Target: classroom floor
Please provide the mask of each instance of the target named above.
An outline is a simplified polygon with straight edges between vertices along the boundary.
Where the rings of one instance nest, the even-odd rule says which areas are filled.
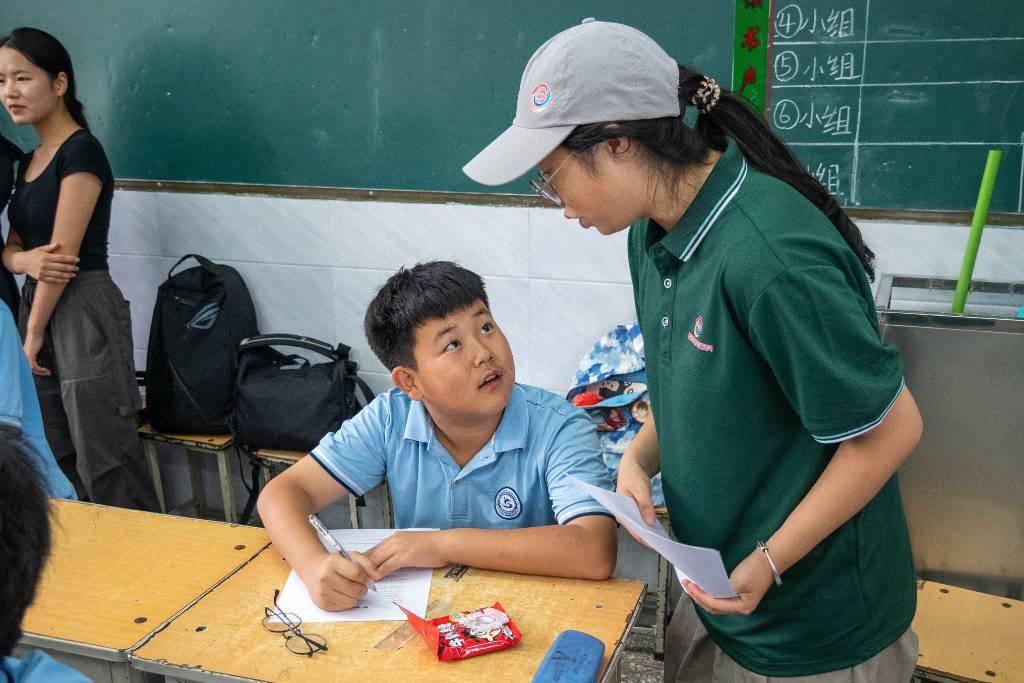
[[[634,633],[630,635],[625,651],[622,655],[620,673],[622,683],[660,683],[663,679],[663,662],[656,660],[653,655],[653,635]]]

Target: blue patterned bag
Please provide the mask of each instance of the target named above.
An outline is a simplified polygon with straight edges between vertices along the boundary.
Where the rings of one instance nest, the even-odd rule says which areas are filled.
[[[643,339],[637,321],[627,325],[619,325],[599,339],[581,361],[572,381],[572,387],[566,395],[568,400],[588,413],[597,427],[603,457],[612,479],[616,478],[622,455],[650,415],[650,408],[646,379]],[[665,505],[660,474],[652,478],[652,495],[655,506]]]

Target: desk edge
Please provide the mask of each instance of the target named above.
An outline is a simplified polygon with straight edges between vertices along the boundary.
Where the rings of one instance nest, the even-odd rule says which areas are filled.
[[[601,683],[610,683],[613,679],[609,678],[610,673],[615,670],[619,664],[622,654],[626,647],[627,642],[642,609],[647,594],[648,584],[643,581],[643,587],[631,614],[627,620],[625,629],[621,638],[617,643],[609,657],[608,663],[601,675],[599,679]]]
[[[130,645],[122,649],[85,643],[42,635],[30,632],[23,632],[19,644],[50,651],[84,656],[90,659],[118,663],[127,663],[129,659]]]

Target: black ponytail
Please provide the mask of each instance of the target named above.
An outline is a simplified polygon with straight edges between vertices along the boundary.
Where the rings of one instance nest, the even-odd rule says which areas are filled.
[[[860,231],[827,190],[797,162],[788,148],[771,130],[765,120],[741,97],[723,88],[717,102],[708,112],[699,114],[694,128],[684,124],[682,117],[704,79],[703,75],[688,67],[679,65],[680,116],[646,120],[586,124],[577,127],[561,145],[573,152],[586,167],[593,168],[593,147],[600,142],[619,137],[635,140],[662,177],[670,181],[673,188],[688,168],[703,161],[710,150],[725,151],[728,139],[734,140],[749,163],[759,170],[789,184],[822,211],[830,220],[857,256],[869,278],[874,279],[874,254],[864,242]]]
[[[80,126],[86,130],[89,130],[89,125],[84,113],[84,107],[77,97],[65,95],[65,104],[73,120]]]
[[[71,117],[78,125],[87,130],[89,126],[84,113],[84,106],[77,98],[76,83],[70,55],[61,43],[52,35],[42,30],[28,27],[22,27],[14,30],[7,36],[0,38],[0,47],[8,47],[16,50],[31,62],[48,73],[51,78],[57,78],[60,73],[65,73],[68,82],[67,89],[63,97],[65,105]]]

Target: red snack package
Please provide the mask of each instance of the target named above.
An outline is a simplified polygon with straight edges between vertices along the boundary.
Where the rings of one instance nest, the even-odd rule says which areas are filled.
[[[422,636],[426,642],[436,653],[440,662],[466,658],[512,647],[522,639],[520,632],[497,601],[492,607],[483,607],[470,612],[454,613],[447,616],[426,620],[398,605],[407,616],[409,622]]]

